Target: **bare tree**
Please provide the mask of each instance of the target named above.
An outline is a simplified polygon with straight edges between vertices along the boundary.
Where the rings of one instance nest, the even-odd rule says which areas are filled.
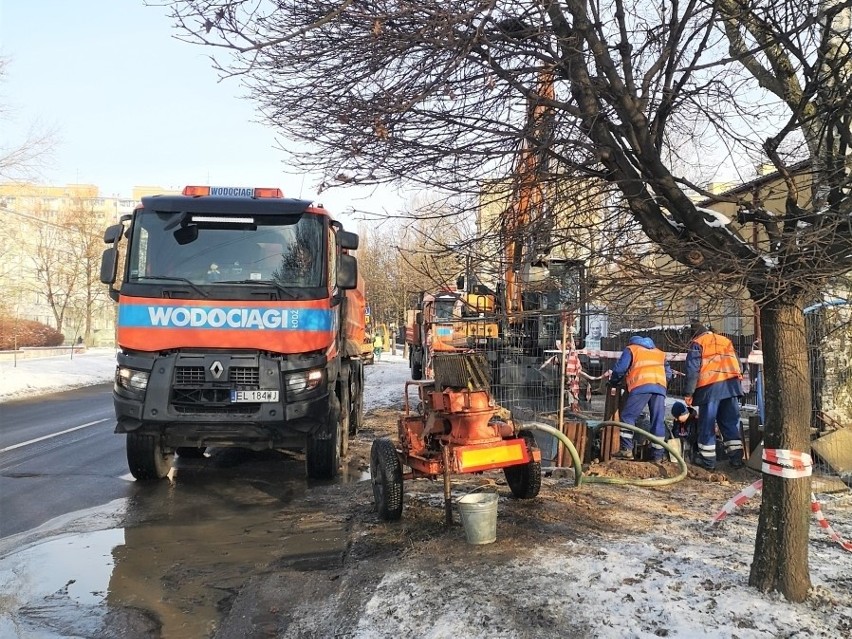
[[[35,270],[35,279],[38,286],[35,292],[43,294],[53,314],[57,330],[62,332],[67,312],[71,306],[77,292],[76,287],[81,274],[73,259],[73,255],[68,245],[68,232],[66,228],[52,224],[44,224],[38,227],[34,254],[31,257]]]
[[[571,175],[605,181],[617,191],[634,228],[661,254],[724,287],[743,286],[760,309],[767,387],[766,448],[808,451],[810,400],[803,307],[852,265],[848,156],[852,115],[849,51],[850,3],[846,0],[799,1],[789,0],[634,0],[471,0],[449,3],[438,0],[294,0],[290,2],[173,1],[173,14],[185,39],[223,49],[222,72],[241,75],[267,120],[290,138],[308,141],[311,151],[300,157],[300,170],[322,170],[333,183],[370,184],[397,179],[441,188],[474,201],[487,181],[511,175],[519,147],[532,148],[547,165],[536,177],[554,187],[554,201],[569,194],[562,186]],[[807,549],[809,480],[766,476],[750,584],[762,590],[780,590],[789,600],[803,601],[810,587]],[[732,162],[740,166],[768,160],[785,179],[786,211],[772,216],[759,200],[737,199],[743,223],[758,226],[761,242],[745,243],[731,226],[695,207],[692,195],[713,196],[699,186],[719,163]],[[529,105],[546,105],[553,119],[545,130],[527,127]],[[552,77],[553,90],[541,91],[541,79]],[[613,259],[626,252],[621,242]],[[552,236],[545,226],[537,236]]]
[[[4,141],[0,143],[0,178],[7,180],[31,180],[38,176],[39,171],[52,152],[56,142],[56,132],[34,124],[22,135],[4,135]],[[0,83],[8,73],[9,61],[7,57],[0,57]],[[11,108],[6,105],[0,105],[0,116],[4,119],[11,119]]]
[[[71,202],[66,214],[63,225],[68,229],[68,249],[78,272],[78,278],[76,286],[76,294],[72,303],[77,311],[78,320],[82,327],[82,336],[86,344],[91,344],[93,320],[98,312],[112,305],[100,280],[100,266],[102,253],[104,220],[102,213],[97,211],[93,200],[77,198]]]
[[[409,202],[410,210],[401,212],[398,219],[362,223],[360,227],[359,269],[363,275],[367,286],[367,296],[374,314],[380,321],[400,322],[405,320],[405,311],[412,308],[418,294],[452,286],[464,267],[463,260],[459,260],[459,250],[470,237],[470,230],[459,224],[446,225],[447,213],[439,202],[422,200]]]

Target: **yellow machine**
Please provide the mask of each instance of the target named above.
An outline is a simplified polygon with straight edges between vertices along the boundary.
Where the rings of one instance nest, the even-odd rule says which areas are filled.
[[[482,350],[490,340],[497,339],[499,330],[495,310],[495,296],[491,293],[475,293],[448,290],[433,294],[429,293],[422,295],[416,311],[408,311],[406,325],[406,341],[409,347],[409,362],[414,380],[422,379],[425,374],[428,378],[433,352],[443,352]]]

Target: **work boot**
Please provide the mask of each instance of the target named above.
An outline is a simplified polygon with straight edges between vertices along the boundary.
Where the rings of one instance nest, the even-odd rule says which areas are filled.
[[[744,460],[740,457],[736,457],[729,460],[730,467],[734,469],[741,469],[744,465]]]
[[[711,471],[715,471],[715,464],[712,464],[704,459],[700,455],[696,455],[696,456],[693,462],[694,465],[706,470]]]
[[[634,456],[632,450],[626,449],[621,449],[613,454],[613,459],[626,460],[633,460]]]

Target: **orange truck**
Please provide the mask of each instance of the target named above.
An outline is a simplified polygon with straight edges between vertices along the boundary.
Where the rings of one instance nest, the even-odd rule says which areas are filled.
[[[363,338],[361,341],[361,358],[365,365],[370,365],[374,364],[373,335],[375,328],[372,321],[370,308],[369,304],[365,304],[365,329]]]
[[[446,290],[435,293],[421,293],[416,310],[407,310],[405,333],[412,379],[417,380],[431,376],[431,359],[435,352],[483,350],[498,339],[499,333],[495,312],[494,295],[490,292],[481,294]]]
[[[128,465],[136,480],[157,480],[169,474],[175,456],[201,457],[209,446],[257,449],[304,448],[308,477],[322,479],[335,477],[348,448],[348,439],[360,425],[363,408],[363,365],[360,357],[364,331],[364,291],[357,274],[357,234],[346,231],[323,207],[304,200],[283,197],[279,189],[204,186],[184,188],[183,194],[146,196],[131,214],[106,230],[101,276],[117,306],[117,367],[113,394],[117,422],[115,433],[125,434]]]

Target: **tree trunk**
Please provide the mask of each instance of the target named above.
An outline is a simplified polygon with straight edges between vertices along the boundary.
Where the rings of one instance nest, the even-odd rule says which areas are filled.
[[[808,350],[802,306],[798,301],[783,299],[773,301],[761,308],[761,319],[766,405],[766,420],[764,435],[765,449],[783,449],[810,453],[810,414],[812,402],[807,354]],[[764,474],[761,508],[749,584],[762,592],[779,591],[790,601],[801,602],[807,598],[810,587],[808,556],[811,484],[810,478],[790,479]]]

